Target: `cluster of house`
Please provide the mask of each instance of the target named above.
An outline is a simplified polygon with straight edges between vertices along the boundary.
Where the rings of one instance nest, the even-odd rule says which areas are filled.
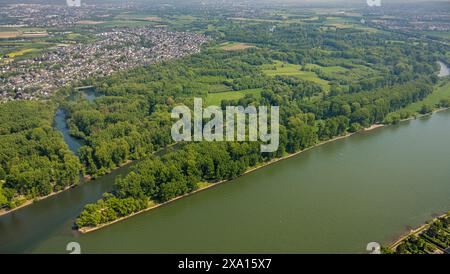
[[[409,30],[430,31],[450,31],[450,23],[446,22],[419,21],[410,21],[386,19],[377,19],[371,21],[371,22],[384,27],[388,29],[395,30]]]
[[[381,16],[380,18],[372,20],[372,23],[382,26],[388,29],[395,30],[402,30],[409,31],[407,30],[426,31],[441,31],[443,32],[450,31],[450,11],[442,11],[429,14],[426,13],[422,14],[405,14],[399,13],[403,16],[386,16],[388,17]],[[402,17],[406,17],[409,19],[406,20]]]
[[[70,26],[77,24],[81,20],[88,18],[94,15],[97,17],[105,17],[109,16],[112,9],[121,8],[126,8],[129,6],[125,4],[97,4],[94,6],[83,5],[82,7],[73,8],[65,5],[65,1],[62,0],[63,5],[33,4],[15,4],[0,6],[0,18],[4,19],[0,21],[1,24],[21,25],[31,27],[47,27]]]
[[[185,32],[175,32],[160,28],[135,28],[131,29],[114,29],[110,31],[97,34],[96,42],[88,44],[70,45],[62,46],[48,52],[37,58],[7,63],[0,67],[0,73],[10,76],[0,79],[0,102],[18,99],[27,99],[31,100],[49,97],[60,87],[91,77],[103,77],[115,72],[150,64],[163,60],[181,57],[200,52],[201,46],[208,38],[203,35]]]

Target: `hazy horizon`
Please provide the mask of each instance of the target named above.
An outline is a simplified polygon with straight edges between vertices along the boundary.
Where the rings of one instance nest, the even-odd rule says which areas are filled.
[[[154,3],[175,3],[179,2],[186,3],[219,3],[221,2],[225,3],[229,2],[242,3],[274,3],[303,4],[312,4],[316,3],[321,4],[340,4],[359,3],[363,3],[367,0],[82,0],[82,3],[90,4],[107,3],[141,3],[145,2]],[[38,0],[6,0],[1,2],[4,4],[25,3],[56,4],[65,4],[67,0],[44,0],[46,1]],[[409,3],[414,2],[427,2],[431,3],[434,2],[448,2],[448,0],[382,0],[382,3],[389,4]]]

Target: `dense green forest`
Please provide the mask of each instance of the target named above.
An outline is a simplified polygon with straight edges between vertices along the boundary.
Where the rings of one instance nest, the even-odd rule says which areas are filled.
[[[225,51],[218,45],[205,50],[200,54],[179,60],[163,63],[118,74],[99,81],[85,82],[96,86],[98,92],[105,95],[90,103],[81,98],[66,105],[71,133],[86,140],[86,146],[81,148],[80,159],[92,176],[101,175],[127,160],[143,159],[126,178],[117,180],[115,190],[96,203],[87,206],[76,221],[79,227],[96,226],[146,208],[149,204],[163,202],[196,189],[199,182],[215,182],[234,178],[242,174],[249,168],[278,157],[305,149],[325,140],[359,130],[372,124],[386,122],[393,123],[411,114],[400,110],[410,104],[424,99],[433,92],[433,86],[438,80],[435,75],[437,58],[445,51],[444,46],[418,42],[401,44],[389,42],[395,39],[405,39],[399,35],[378,33],[374,34],[352,30],[322,30],[315,26],[293,25],[277,27],[274,31],[268,24],[233,24],[222,34],[230,41],[250,43],[255,47],[237,51]],[[241,142],[231,143],[199,143],[185,144],[161,158],[150,155],[157,149],[172,143],[170,136],[170,109],[182,103],[192,107],[194,97],[208,98],[222,94],[221,107],[231,105],[280,106],[280,147],[276,153],[260,153],[258,143]],[[239,99],[228,99],[234,91],[243,94]],[[396,115],[388,115],[399,110]]]
[[[71,134],[85,140],[86,145],[80,151],[81,162],[86,166],[86,171],[95,177],[106,173],[126,161],[140,159],[171,143],[170,130],[172,123],[169,113],[174,106],[181,103],[192,106],[193,97],[223,96],[221,105],[282,105],[283,126],[298,116],[313,116],[320,133],[318,138],[322,140],[344,133],[347,129],[356,130],[376,122],[382,122],[388,113],[422,99],[432,91],[432,86],[436,81],[436,56],[443,49],[427,44],[392,44],[388,40],[402,37],[344,30],[326,32],[310,26],[295,25],[277,28],[275,32],[269,32],[267,24],[247,25],[235,24],[225,33],[229,39],[254,43],[258,47],[242,51],[224,51],[216,47],[208,48],[201,54],[178,60],[140,68],[99,80],[84,81],[96,86],[98,92],[107,95],[98,98],[92,103],[82,99],[66,103]],[[315,76],[306,78],[290,74],[271,72],[269,68],[274,65],[281,61],[283,67],[298,64],[297,72]],[[231,101],[228,96],[238,91],[245,96]],[[344,123],[336,131],[334,123]],[[292,145],[289,151],[294,151],[296,146]],[[304,146],[309,146],[311,142],[306,142]]]
[[[60,133],[52,128],[52,124],[56,105],[52,103],[42,102],[11,102],[0,105],[0,205],[10,209],[18,206],[26,200],[40,197],[65,188],[78,181],[80,170],[80,164],[78,158],[69,150]]]

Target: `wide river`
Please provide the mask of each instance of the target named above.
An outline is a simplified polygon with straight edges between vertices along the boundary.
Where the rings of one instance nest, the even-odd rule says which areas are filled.
[[[0,253],[67,253],[66,246],[71,241],[79,242],[83,253],[182,253],[187,252],[210,253],[364,253],[368,242],[376,241],[385,244],[391,242],[410,228],[417,226],[434,216],[450,210],[450,110],[423,118],[362,133],[318,147],[235,180],[95,232],[82,236],[71,229],[77,215],[85,204],[99,199],[103,192],[111,190],[116,176],[127,174],[129,167],[124,167],[96,181],[82,184],[75,188],[4,216],[0,217]],[[63,112],[58,112],[54,126],[62,131],[72,150],[77,148],[76,140],[68,135]]]

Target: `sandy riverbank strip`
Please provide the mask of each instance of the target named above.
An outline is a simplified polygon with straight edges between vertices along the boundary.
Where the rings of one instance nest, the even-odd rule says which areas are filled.
[[[35,198],[35,199],[26,200],[24,203],[19,206],[9,210],[5,210],[5,209],[0,210],[0,217],[8,214],[18,210],[22,208],[26,207],[36,202],[38,202],[48,198],[52,197],[77,186],[76,184],[69,186],[59,191],[50,193],[49,195],[44,196]]]
[[[410,237],[414,235],[414,236],[418,236],[420,234],[428,228],[435,222],[439,219],[442,218],[446,217],[450,215],[450,213],[446,213],[436,217],[430,221],[428,221],[417,228],[411,230],[405,234],[401,236],[398,240],[393,243],[389,245],[388,249],[395,251],[396,248],[402,243]]]

